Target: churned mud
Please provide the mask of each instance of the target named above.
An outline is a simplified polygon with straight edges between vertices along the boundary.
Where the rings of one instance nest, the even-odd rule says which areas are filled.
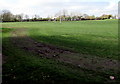
[[[60,48],[56,46],[52,45],[39,42],[37,42],[30,37],[24,32],[28,30],[27,29],[19,28],[12,32],[12,36],[11,40],[15,47],[16,46],[22,49],[23,49],[27,52],[31,52],[40,56],[40,58],[44,58],[43,57],[57,60],[61,62],[67,63],[77,66],[75,67],[84,68],[90,70],[94,70],[105,71],[110,70],[117,73],[118,70],[119,72],[119,68],[118,66],[120,63],[119,61],[110,59],[102,58],[95,56],[85,55],[78,53],[76,53],[72,51],[66,49]]]

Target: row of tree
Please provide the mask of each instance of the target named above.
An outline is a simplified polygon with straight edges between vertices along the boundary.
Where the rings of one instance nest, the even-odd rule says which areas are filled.
[[[73,21],[86,20],[98,20],[111,19],[116,19],[116,16],[115,16],[104,14],[103,15],[99,17],[95,17],[94,15],[90,16],[86,14],[76,13],[78,12],[73,12],[69,14],[68,14],[67,10],[63,10],[59,12],[55,15],[57,17],[54,19],[59,20],[60,20],[60,19],[64,21]]]
[[[72,21],[87,20],[97,20],[112,19],[116,19],[116,16],[109,15],[105,15],[105,14],[99,17],[95,17],[94,15],[92,16],[90,16],[86,14],[74,13],[68,14],[66,10],[61,11],[57,13],[56,13],[54,17],[51,17],[43,18],[38,15],[35,15],[31,18],[30,19],[28,15],[20,14],[14,15],[8,10],[2,10],[1,14],[0,12],[1,21],[6,22],[15,22],[30,21]]]

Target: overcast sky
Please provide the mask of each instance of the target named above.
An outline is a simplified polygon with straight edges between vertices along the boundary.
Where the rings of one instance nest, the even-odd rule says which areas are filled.
[[[54,14],[58,12],[61,10],[68,10],[68,12],[73,12],[80,13],[84,14],[85,13],[89,15],[92,15],[99,16],[103,14],[108,14],[117,15],[118,11],[118,1],[120,0],[0,0],[0,8],[1,10],[6,9],[10,10],[13,14],[18,14],[22,13],[27,14],[30,16],[32,16],[36,14],[42,17],[52,16],[56,15]]]

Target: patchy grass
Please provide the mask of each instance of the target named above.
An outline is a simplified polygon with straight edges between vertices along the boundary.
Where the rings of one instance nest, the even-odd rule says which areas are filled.
[[[74,83],[78,84],[82,83],[86,84],[91,83],[96,83],[100,84],[105,82],[108,81],[109,81],[109,74],[105,73],[97,72],[89,70],[87,70],[80,68],[67,64],[56,61],[51,59],[41,58],[36,55],[35,55],[31,53],[25,52],[25,51],[18,48],[13,45],[12,44],[10,40],[12,38],[10,34],[11,33],[5,32],[3,34],[3,53],[6,57],[7,55],[7,59],[5,64],[3,64],[3,83],[7,84],[10,83],[15,83],[19,84],[24,83],[31,83],[29,84],[38,83],[47,83],[51,84],[55,83],[62,84],[70,84]],[[6,31],[8,31],[7,29]],[[112,82],[114,82],[113,80]]]
[[[25,22],[7,23],[3,23],[3,27],[10,27],[23,28],[27,28],[31,31],[28,32],[30,33],[29,36],[30,36],[34,39],[35,39],[40,42],[51,44],[62,47],[73,50],[75,51],[83,54],[94,55],[101,57],[109,58],[114,59],[118,59],[118,29],[117,25],[118,21],[116,20],[103,20],[99,21],[80,21],[64,22],[60,24],[59,22]]]
[[[114,74],[112,70],[107,72],[94,71],[81,68],[74,66],[70,64],[59,62],[55,60],[52,59],[42,58],[37,55],[36,55],[31,52],[31,53],[17,47],[11,42],[11,39],[16,38],[16,37],[11,36],[11,31],[18,28],[26,28],[29,32],[29,36],[36,40],[36,41],[55,45],[60,47],[69,49],[79,53],[88,55],[103,57],[105,58],[118,59],[118,52],[117,48],[118,42],[117,38],[118,34],[117,35],[118,30],[117,25],[117,21],[115,20],[106,20],[102,21],[92,21],[64,22],[61,24],[58,22],[55,23],[51,22],[25,22],[7,23],[3,23],[3,54],[7,57],[6,61],[3,65],[3,83],[7,84],[12,83],[31,83],[29,84],[37,83],[47,83],[51,84],[55,83],[62,84],[70,84],[77,83],[75,84],[85,83],[83,84],[95,83],[104,84],[102,83],[110,84],[114,84],[119,83],[120,79],[119,75],[118,77],[119,72]],[[111,75],[115,76],[115,80],[110,80],[109,77]],[[22,34],[26,33],[23,30]]]
[[[57,23],[42,23],[42,26],[40,23],[36,24],[35,22],[36,26],[34,25],[33,24],[34,28],[31,28],[30,32],[30,36],[37,40],[38,41],[55,45],[62,47],[68,48],[83,54],[93,55],[101,57],[109,58],[114,59],[118,59],[118,34],[117,21],[115,20],[108,20],[106,21],[90,21],[66,22],[61,23],[63,24]]]

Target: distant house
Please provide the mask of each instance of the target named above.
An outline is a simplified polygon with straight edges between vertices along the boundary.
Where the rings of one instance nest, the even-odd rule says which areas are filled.
[[[120,15],[119,17],[117,16],[116,16],[116,19],[120,19]]]
[[[109,19],[118,19],[118,16],[116,14],[115,16],[113,16]]]
[[[120,17],[117,16],[119,15],[115,15],[115,19],[120,19]]]

